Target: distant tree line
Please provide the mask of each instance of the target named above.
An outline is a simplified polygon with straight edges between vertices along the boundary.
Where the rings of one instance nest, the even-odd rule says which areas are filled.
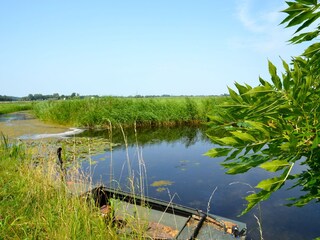
[[[75,93],[73,93],[69,95],[60,95],[59,93],[55,93],[47,95],[39,94],[29,94],[28,96],[22,97],[17,97],[2,95],[0,95],[0,102],[3,101],[31,101],[52,100],[60,100],[73,99],[94,98],[98,98],[101,96],[95,95],[81,95],[78,93],[73,92]],[[141,95],[137,94],[139,95],[129,96],[115,96],[113,97],[132,98],[158,98],[177,97],[204,97],[209,95],[168,95],[170,94],[157,95]],[[229,94],[222,94],[219,96],[229,96]],[[217,96],[215,95],[210,95],[211,96]]]
[[[0,101],[15,101],[20,99],[17,97],[8,96],[4,95],[0,95]]]
[[[168,94],[158,95],[141,95],[127,96],[129,98],[161,98],[178,97],[206,97],[223,96],[229,96],[229,94],[223,93],[225,94],[215,95],[172,95]]]
[[[79,95],[81,94],[76,93],[72,93],[71,95],[59,95],[59,93],[54,93],[50,95],[36,94],[29,94],[28,96],[24,97],[21,98],[22,101],[31,101],[48,100],[58,100],[63,99],[61,100],[67,99],[76,98],[80,98],[84,97]]]
[[[28,96],[22,97],[17,97],[2,95],[0,95],[0,102],[3,101],[32,101],[51,100],[61,100],[79,98],[96,98],[100,97],[98,95],[94,95],[80,96],[81,95],[77,93],[73,93],[70,95],[59,95],[58,93],[54,93],[54,94],[45,95],[41,94],[29,94]]]

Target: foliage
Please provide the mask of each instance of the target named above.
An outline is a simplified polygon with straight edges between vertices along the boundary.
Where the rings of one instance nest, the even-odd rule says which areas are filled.
[[[52,101],[38,102],[34,107],[34,111],[37,117],[43,120],[50,121],[62,124],[67,124],[93,128],[106,127],[117,124],[130,125],[136,124],[138,126],[165,126],[185,124],[197,124],[202,121],[206,121],[206,114],[212,110],[212,105],[207,103],[212,103],[213,99],[217,98],[181,98],[123,98],[108,97],[96,99],[77,99],[61,101]]]
[[[9,101],[9,102],[13,101],[17,101],[19,98],[11,96],[1,95],[0,96],[0,102],[3,101]]]
[[[286,27],[293,27],[298,26],[298,27],[294,34],[295,36],[290,39],[290,42],[295,44],[313,40],[317,38],[320,34],[320,27],[319,22],[315,30],[311,32],[310,27],[312,24],[316,24],[320,16],[320,5],[317,0],[297,0],[293,2],[287,2],[289,7],[282,12],[289,14],[280,24],[287,24]],[[315,42],[306,49],[302,55],[307,59],[309,67],[313,74],[319,75],[320,71],[320,43]],[[302,30],[306,30],[305,32],[301,33]]]
[[[14,142],[3,136],[0,140],[0,239],[108,239],[117,239],[116,230],[99,215],[99,209],[92,205],[86,203],[83,199],[75,197],[72,198],[65,185],[60,181],[60,177],[57,178],[55,159],[47,152],[46,157],[43,162],[34,163],[29,155],[29,149],[21,143]]]
[[[73,93],[70,95],[59,95],[59,93],[55,93],[47,95],[43,95],[43,94],[38,93],[36,94],[27,94],[29,95],[21,98],[20,99],[20,100],[25,101],[33,101],[50,100],[66,99],[75,98],[84,98],[99,97],[96,95],[81,96],[77,93]]]
[[[12,103],[0,103],[0,114],[4,114],[14,112],[26,110],[28,110],[32,109],[32,103],[28,102],[16,102]]]
[[[210,117],[210,130],[208,134],[213,142],[222,146],[211,150],[206,153],[210,157],[226,156],[226,159],[223,164],[229,174],[244,173],[255,167],[259,167],[267,171],[278,173],[275,177],[261,181],[257,186],[262,191],[247,196],[248,206],[242,213],[246,213],[258,203],[269,198],[271,194],[281,188],[288,179],[295,180],[295,186],[301,186],[304,193],[300,198],[292,198],[291,205],[302,206],[313,200],[320,201],[320,116],[320,97],[319,74],[320,53],[319,43],[314,43],[299,57],[294,58],[290,66],[283,60],[284,73],[278,75],[277,68],[270,61],[268,65],[271,81],[260,78],[260,86],[252,87],[248,85],[235,84],[237,92],[229,88],[229,93],[234,103],[223,106],[226,110]],[[297,0],[293,2],[287,2],[288,8],[283,11],[289,15],[282,23],[288,23],[286,27],[298,26],[297,33],[314,23],[320,16],[319,10],[320,6],[316,0]],[[295,36],[290,40],[293,44],[311,40],[319,35],[319,24],[315,32],[309,32]],[[294,164],[305,164],[307,169],[297,174],[291,174]]]

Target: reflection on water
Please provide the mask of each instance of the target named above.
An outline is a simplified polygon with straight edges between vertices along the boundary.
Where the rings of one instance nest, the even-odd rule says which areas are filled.
[[[29,115],[23,112],[16,112],[18,113],[5,114],[1,115],[0,120],[0,122],[5,122],[9,124],[13,121],[18,120],[25,120],[32,119],[31,115]]]
[[[98,163],[90,168],[88,163],[83,163],[83,168],[92,171],[94,181],[101,182],[108,186],[119,187],[123,189],[129,189],[131,184],[127,179],[129,175],[136,180],[137,186],[135,191],[139,191],[142,186],[146,195],[168,201],[174,196],[174,202],[204,210],[210,209],[212,213],[226,217],[239,220],[247,223],[249,231],[249,239],[260,239],[256,220],[253,214],[260,217],[260,213],[257,208],[242,217],[236,218],[244,208],[245,201],[243,198],[253,189],[249,186],[254,186],[261,180],[273,175],[259,168],[240,175],[226,175],[219,163],[224,160],[221,158],[213,159],[202,155],[213,147],[201,129],[184,127],[175,128],[138,129],[136,136],[132,130],[125,132],[126,145],[122,132],[113,130],[112,139],[114,143],[122,143],[111,152],[108,149],[105,153],[94,156],[92,160]],[[286,198],[299,195],[299,189],[287,190],[285,188],[274,194],[269,200],[261,203],[263,235],[264,239],[310,239],[320,236],[318,217],[320,213],[320,205],[310,204],[302,208],[284,206]],[[110,137],[110,133],[106,131],[98,132],[84,132],[80,136],[101,136]],[[155,184],[163,181],[171,183],[163,186]],[[210,197],[216,187],[217,187],[210,203]]]

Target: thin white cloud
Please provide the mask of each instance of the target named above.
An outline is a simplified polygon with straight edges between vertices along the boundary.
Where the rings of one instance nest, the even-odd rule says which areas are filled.
[[[265,1],[262,5],[260,0],[237,0],[237,10],[236,14],[238,18],[242,24],[247,30],[258,33],[268,31],[272,27],[277,26],[282,18],[282,14],[279,12],[284,8],[284,4],[279,4],[278,0]]]
[[[233,48],[246,48],[263,53],[278,52],[287,45],[287,41],[290,37],[291,31],[285,30],[284,27],[279,25],[284,16],[280,11],[286,7],[277,0],[266,1],[258,0],[237,0],[236,16],[239,22],[246,32],[245,35],[241,35],[235,36],[229,41]]]
[[[256,18],[253,18],[250,13],[251,9],[250,9],[252,5],[252,1],[250,0],[241,0],[237,7],[237,16],[240,21],[246,29],[252,32],[261,32],[265,31],[265,27],[264,26],[259,24]]]

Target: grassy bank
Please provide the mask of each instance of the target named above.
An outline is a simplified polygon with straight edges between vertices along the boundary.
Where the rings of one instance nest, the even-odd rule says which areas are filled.
[[[37,117],[45,121],[49,121],[62,124],[86,127],[105,127],[111,124],[115,125],[120,123],[124,125],[151,126],[164,126],[188,124],[198,124],[201,122],[205,122],[207,118],[207,114],[215,110],[217,103],[225,100],[225,97],[180,98],[119,98],[107,97],[109,98],[86,99],[64,100],[58,101],[48,101],[40,102],[34,105],[34,111]]]
[[[78,197],[71,197],[67,190],[66,186],[57,175],[55,155],[49,154],[45,159],[31,160],[30,149],[28,150],[22,143],[18,144],[10,142],[3,137],[0,142],[0,239],[117,239],[116,231],[99,213],[99,209],[92,205],[88,204],[82,199]],[[34,151],[32,155],[36,155]]]
[[[0,115],[3,114],[14,112],[26,110],[28,110],[32,109],[32,103],[30,102],[0,102]]]

